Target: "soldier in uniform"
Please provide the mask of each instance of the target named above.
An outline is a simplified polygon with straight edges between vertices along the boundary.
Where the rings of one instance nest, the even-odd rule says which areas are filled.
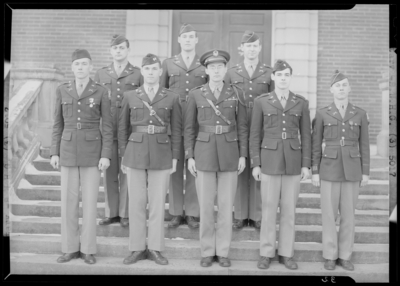
[[[205,84],[207,81],[207,76],[205,73],[205,69],[199,62],[199,57],[196,53],[195,48],[198,41],[197,35],[192,25],[184,23],[180,29],[178,40],[181,47],[181,53],[165,60],[162,65],[163,71],[161,78],[161,86],[168,88],[179,94],[179,100],[182,110],[183,117],[185,113],[188,96],[189,91],[195,87]],[[183,139],[180,148],[180,156],[177,167],[177,170],[171,177],[169,189],[169,212],[173,217],[168,226],[172,228],[177,227],[184,222],[183,213],[183,206],[185,209],[185,220],[189,228],[193,229],[199,227],[199,204],[196,192],[195,183],[195,179],[185,167]],[[184,185],[184,169],[186,176],[186,181]]]
[[[227,70],[226,64],[231,57],[226,51],[212,50],[203,54],[200,59],[201,64],[206,67],[206,72],[210,79],[209,83],[194,89],[190,93],[184,120],[185,128],[184,132],[185,138],[185,154],[188,161],[188,169],[196,179],[196,188],[200,206],[200,222],[201,266],[206,267],[211,266],[215,258],[221,267],[229,267],[231,263],[228,257],[232,234],[232,211],[237,185],[237,177],[245,168],[245,162],[248,150],[248,140],[247,117],[243,91],[237,86],[224,83],[223,80]],[[218,199],[218,214],[216,227],[214,220],[214,204],[216,194]],[[199,132],[196,134],[196,125],[199,125]]]
[[[344,269],[352,271],[354,267],[350,260],[353,248],[355,228],[355,219],[354,214],[359,192],[359,188],[368,185],[370,166],[370,151],[368,127],[369,123],[366,111],[350,103],[348,97],[351,90],[349,81],[346,75],[336,70],[331,79],[331,86],[330,91],[333,95],[334,99],[333,103],[317,111],[313,123],[312,146],[312,182],[314,186],[320,187],[321,197],[323,256],[326,260],[324,266],[328,270],[334,270],[336,264],[341,265]],[[335,221],[340,210],[340,226],[339,233],[337,233]],[[322,148],[323,141],[326,146]]]
[[[229,84],[233,83],[242,88],[245,93],[245,103],[247,108],[248,122],[249,129],[251,126],[251,120],[254,103],[254,99],[261,94],[273,91],[273,82],[271,79],[272,68],[264,63],[259,61],[259,54],[261,50],[260,38],[255,32],[246,30],[243,34],[241,47],[244,54],[244,61],[229,69],[225,77],[225,82]],[[253,226],[257,229],[261,229],[261,211],[262,207],[261,203],[260,182],[254,180],[251,174],[250,160],[246,160],[246,168],[242,174],[238,177],[238,185],[234,207],[234,218],[233,229],[240,229],[244,226],[248,225]]]
[[[72,69],[76,80],[59,86],[56,91],[56,100],[51,150],[50,152],[51,158],[50,164],[56,169],[61,165],[61,215],[62,219],[61,228],[62,251],[64,255],[58,258],[57,262],[61,263],[70,261],[71,259],[81,257],[88,265],[96,262],[94,255],[96,251],[96,228],[97,200],[100,182],[101,171],[105,171],[110,164],[112,141],[112,120],[110,110],[110,103],[107,90],[102,86],[90,79],[89,74],[93,67],[89,51],[77,49],[72,53]],[[79,234],[79,191],[80,187],[82,191],[82,203],[83,217],[81,238]],[[102,119],[102,132],[100,132],[100,119]]]
[[[292,74],[292,67],[285,61],[279,60],[275,63],[271,77],[275,85],[275,90],[270,93],[261,95],[255,100],[250,135],[250,146],[251,164],[253,168],[252,174],[257,181],[261,181],[262,213],[262,220],[260,236],[260,259],[258,263],[258,269],[268,269],[271,258],[275,257],[276,247],[276,217],[278,205],[280,205],[279,242],[278,252],[279,262],[289,269],[297,269],[297,263],[292,260],[294,253],[295,229],[295,211],[300,189],[300,181],[308,178],[311,164],[311,139],[309,107],[308,101],[303,97],[294,93],[289,90]]]
[[[108,89],[109,97],[111,101],[111,112],[113,120],[113,133],[114,139],[112,149],[112,155],[111,164],[104,175],[105,209],[105,218],[99,221],[99,225],[108,225],[119,221],[121,226],[126,227],[129,225],[128,214],[128,191],[126,175],[122,173],[120,166],[121,162],[118,153],[118,141],[117,137],[118,123],[118,119],[124,92],[137,89],[143,82],[139,68],[129,63],[128,56],[130,51],[129,42],[123,35],[114,35],[111,40],[110,47],[110,52],[113,58],[113,62],[109,65],[98,70],[95,76],[95,81]]]
[[[138,90],[125,92],[119,119],[118,140],[122,157],[122,171],[127,174],[129,197],[129,215],[130,221],[135,227],[129,227],[129,250],[133,252],[123,260],[123,264],[131,264],[146,258],[153,260],[158,264],[165,265],[169,262],[160,252],[164,250],[164,230],[165,200],[171,174],[175,172],[180,150],[182,126],[182,120],[181,107],[179,103],[179,95],[159,85],[159,79],[162,73],[161,63],[156,55],[149,54],[143,58],[141,72],[144,78],[144,83]],[[149,204],[148,235],[148,251],[146,247],[146,213],[147,197]],[[167,132],[170,125],[171,137]]]

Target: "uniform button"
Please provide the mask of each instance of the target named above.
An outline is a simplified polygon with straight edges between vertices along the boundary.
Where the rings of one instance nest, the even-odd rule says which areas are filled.
[[[249,83],[252,83],[252,81],[249,81]]]
[[[218,108],[219,108],[219,106],[215,106]]]
[[[249,89],[252,90],[251,86]]]
[[[120,91],[120,88],[117,88],[117,91]]]
[[[117,98],[120,98],[120,95],[117,95]]]
[[[78,102],[78,105],[82,104],[80,103],[82,102]]]
[[[345,125],[344,121],[342,124],[343,125]]]
[[[332,125],[330,124],[329,122],[328,126]]]
[[[190,81],[186,81],[187,85],[189,82]]]
[[[345,129],[342,129],[343,132],[345,132]]]
[[[149,122],[150,123],[152,123],[151,119]]]
[[[287,128],[283,128],[283,131],[287,130],[285,129]]]
[[[119,80],[117,83],[118,84],[120,84]]]
[[[283,121],[283,124],[285,124],[285,121]]]
[[[186,75],[187,76],[189,76],[188,72]]]
[[[252,95],[249,95],[249,97],[252,97]]]
[[[326,157],[328,155],[325,154],[324,156]]]
[[[77,120],[80,120],[80,118],[77,118]]]
[[[282,115],[285,116],[284,112]]]
[[[219,121],[215,122],[218,123],[219,123]]]
[[[186,89],[186,91],[189,91],[189,89]]]
[[[77,111],[80,112],[80,110]]]
[[[342,137],[342,139],[345,139],[345,137]]]

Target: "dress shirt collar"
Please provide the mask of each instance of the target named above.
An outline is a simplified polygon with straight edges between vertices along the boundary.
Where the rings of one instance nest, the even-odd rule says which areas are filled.
[[[248,69],[249,69],[251,65],[253,68],[253,70],[255,70],[259,62],[259,59],[258,59],[254,61],[249,62],[251,61],[248,61],[244,60],[244,64],[247,70]]]
[[[214,93],[216,88],[221,92],[224,84],[223,81],[219,82],[221,83],[217,85],[215,84],[211,81],[209,83],[210,91],[211,89],[212,93]]]
[[[348,105],[348,99],[342,101],[334,100],[334,103],[336,107],[339,110],[343,104],[344,106],[344,110],[346,110]]]
[[[148,95],[149,91],[150,86],[148,84],[144,83],[143,85],[146,93],[147,93]],[[152,86],[154,93],[155,94],[156,94],[159,88],[159,83],[155,84],[157,85]]]

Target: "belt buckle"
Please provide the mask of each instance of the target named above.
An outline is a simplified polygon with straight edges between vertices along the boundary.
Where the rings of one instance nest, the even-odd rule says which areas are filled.
[[[253,109],[251,108],[253,108],[253,104],[255,104],[253,102],[249,102],[249,108]]]
[[[282,132],[282,139],[287,139],[287,135],[286,132]]]
[[[150,116],[152,116],[156,114],[156,112],[152,109],[150,112]],[[150,125],[149,124],[149,126],[150,126]]]
[[[343,146],[341,147],[345,146],[344,141],[344,139],[341,139],[340,142],[340,146]]]
[[[222,134],[222,125],[216,125],[216,129],[215,133],[218,134]]]
[[[154,134],[154,127],[156,126],[152,125],[148,125],[148,134]]]
[[[79,121],[77,124],[77,129],[81,129],[81,123]]]

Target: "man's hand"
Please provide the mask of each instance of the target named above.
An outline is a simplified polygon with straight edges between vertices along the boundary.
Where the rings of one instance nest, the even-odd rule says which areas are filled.
[[[306,167],[302,167],[301,170],[301,181],[308,179],[310,175],[310,172],[308,168]]]
[[[241,157],[239,158],[238,169],[238,175],[241,174],[246,167],[246,159],[245,157]]]
[[[260,166],[257,166],[253,168],[252,173],[253,176],[256,181],[261,181],[261,170]]]
[[[55,169],[59,169],[59,156],[57,155],[53,155],[51,158],[50,162],[51,166]]]
[[[369,176],[368,175],[364,175],[363,173],[362,177],[362,181],[360,183],[360,187],[363,187],[367,185],[369,180]]]
[[[99,164],[98,167],[100,171],[105,171],[110,165],[110,159],[106,158],[102,158],[99,160]]]
[[[313,174],[312,177],[312,184],[317,187],[320,187],[320,178],[319,174]]]
[[[197,177],[197,171],[195,165],[195,160],[193,158],[189,158],[188,161],[188,169],[193,176],[196,177]]]
[[[170,174],[174,174],[172,173],[176,172],[177,160],[178,159],[173,159],[172,161],[172,165],[173,165],[171,170],[170,173]]]

